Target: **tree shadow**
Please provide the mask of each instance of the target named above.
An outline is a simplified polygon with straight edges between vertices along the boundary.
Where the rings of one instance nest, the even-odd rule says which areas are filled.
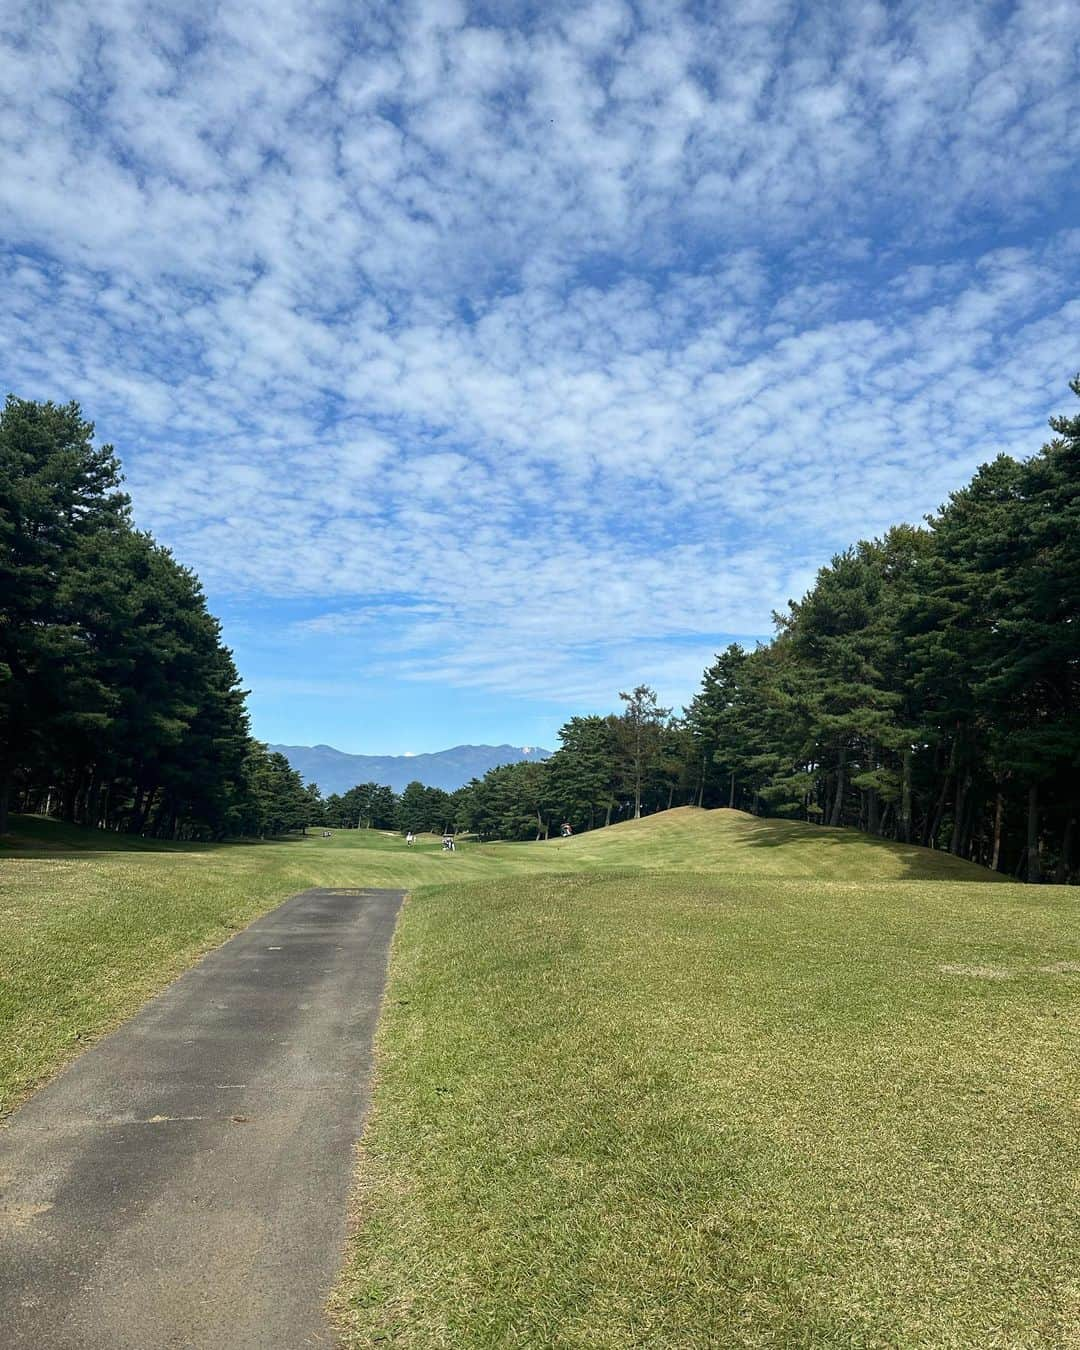
[[[47,817],[15,815],[11,819],[11,832],[0,839],[0,860],[39,860],[71,858],[96,854],[168,853],[183,854],[215,851],[237,847],[270,846],[294,840],[300,836],[269,837],[265,839],[241,838],[218,841],[174,841],[70,825]]]
[[[978,864],[942,851],[874,836],[851,827],[835,827],[778,818],[745,817],[745,844],[751,848],[770,849],[812,844],[824,854],[862,851],[866,856],[874,847],[887,851],[894,866],[899,863],[900,873],[883,879],[909,879],[981,882],[1007,882],[1009,878]]]

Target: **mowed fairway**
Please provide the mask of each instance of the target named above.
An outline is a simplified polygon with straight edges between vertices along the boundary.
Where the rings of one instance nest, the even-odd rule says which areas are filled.
[[[66,827],[50,820],[16,819],[14,836],[0,847],[0,1117],[73,1055],[131,1013],[203,953],[291,895],[313,886],[414,886],[450,876],[497,876],[526,866],[521,850],[463,849],[451,859],[442,855],[435,840],[407,849],[401,837],[373,831],[351,831],[279,842],[220,845],[169,844]]]
[[[791,872],[872,878],[946,874],[996,878],[946,856],[889,845],[871,846],[857,833],[758,820],[735,812],[706,813],[687,808],[574,839],[535,845],[461,845],[450,858],[430,836],[409,849],[401,836],[377,831],[342,831],[284,842],[217,845],[172,844],[89,831],[33,818],[17,819],[15,835],[0,846],[0,1116],[70,1057],[132,1012],[204,952],[288,896],[313,886],[423,887],[455,879],[479,880],[554,872],[582,872],[645,867],[765,875]]]
[[[356,1231],[336,1306],[348,1342],[362,1346],[1080,1346],[1080,1232],[1077,1221],[1080,958],[1076,889],[1014,886],[953,858],[814,827],[683,809],[564,842],[462,847],[455,856],[364,831],[279,844],[121,850],[111,841],[31,821],[0,865],[1,1071],[10,1102],[240,924],[305,886],[412,886],[397,936],[380,1036],[379,1083],[360,1162]]]
[[[573,841],[594,863],[625,834],[629,854],[653,830],[658,853],[700,831],[699,847],[726,876],[651,872],[533,877],[418,892],[400,924],[381,1036],[380,1081],[362,1155],[357,1238],[338,1307],[358,1346],[625,1346],[1065,1347],[1080,1344],[1080,1231],[1077,1226],[1079,955],[1076,892],[943,880],[850,881],[796,873],[822,866],[822,834],[778,825],[768,847],[746,817],[681,813]],[[902,859],[856,837],[824,848],[842,876],[893,875]]]

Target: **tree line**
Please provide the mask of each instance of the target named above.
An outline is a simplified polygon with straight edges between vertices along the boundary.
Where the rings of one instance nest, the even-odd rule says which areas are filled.
[[[686,716],[704,756],[707,795],[747,809],[851,826],[894,839],[941,849],[1034,882],[1077,880],[1080,749],[1080,416],[1053,418],[1055,437],[1027,461],[999,454],[918,528],[899,525],[880,539],[860,542],[822,567],[810,592],[777,616],[774,642],[748,652],[732,646],[711,665]]]
[[[775,615],[775,638],[750,650],[735,643],[715,657],[690,704],[674,717],[647,684],[620,695],[621,711],[569,719],[549,760],[500,766],[452,793],[413,782],[400,794],[372,782],[326,798],[251,736],[240,678],[196,577],[146,533],[135,529],[112,447],[97,447],[77,405],[40,404],[9,397],[0,418],[0,828],[6,829],[9,804],[90,825],[176,838],[277,834],[311,825],[471,832],[481,839],[541,839],[566,822],[577,832],[688,803],[856,828],[904,843],[940,848],[1026,880],[1077,881],[1080,870],[1080,416],[1052,419],[1054,438],[1026,461],[999,454],[919,527],[901,525],[832,557],[806,595]]]
[[[0,833],[7,832],[10,809],[48,813],[74,823],[168,838],[190,839],[278,833],[302,822],[311,797],[285,759],[253,739],[238,673],[196,576],[144,531],[135,528],[114,448],[98,445],[77,404],[58,405],[8,397],[0,415]]]
[[[647,685],[623,696],[623,713],[574,718],[559,732],[560,747],[548,761],[497,768],[452,796],[455,821],[484,838],[539,838],[564,819],[579,831],[676,804],[735,807],[755,813],[856,828],[900,842],[941,849],[1029,881],[1076,882],[1080,865],[1080,416],[1052,418],[1053,439],[1026,461],[1003,454],[986,464],[921,527],[899,525],[878,539],[856,543],[819,570],[811,591],[775,615],[775,639],[749,650],[735,643],[717,656],[690,705],[672,718]]]
[[[559,732],[561,748],[546,761],[526,761],[500,766],[450,793],[414,780],[398,795],[390,788],[370,781],[324,799],[309,823],[325,826],[442,833],[447,831],[471,833],[481,840],[544,838],[565,819],[577,829],[591,828],[672,804],[683,766],[674,751],[676,740],[687,733],[669,721],[669,710],[657,706],[654,691],[644,686],[622,696],[627,706],[623,715],[575,717]]]

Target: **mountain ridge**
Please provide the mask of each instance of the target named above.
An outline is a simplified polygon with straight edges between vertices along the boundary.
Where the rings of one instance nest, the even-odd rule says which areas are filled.
[[[343,792],[359,783],[376,782],[400,791],[410,782],[418,780],[426,785],[450,791],[502,764],[547,759],[552,752],[538,746],[486,745],[459,744],[442,751],[411,755],[373,755],[351,754],[321,742],[313,747],[270,743],[269,750],[283,754],[307,782],[315,782],[324,795]]]

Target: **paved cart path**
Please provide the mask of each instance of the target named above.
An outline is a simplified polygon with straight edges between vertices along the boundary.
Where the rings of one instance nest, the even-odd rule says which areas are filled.
[[[322,1308],[342,1261],[353,1152],[368,1103],[372,1040],[385,981],[389,947],[403,892],[381,890],[310,890],[294,897],[205,957],[120,1029],[90,1049],[14,1114],[0,1135],[0,1338],[8,1350],[162,1350],[290,1350],[335,1344]]]

